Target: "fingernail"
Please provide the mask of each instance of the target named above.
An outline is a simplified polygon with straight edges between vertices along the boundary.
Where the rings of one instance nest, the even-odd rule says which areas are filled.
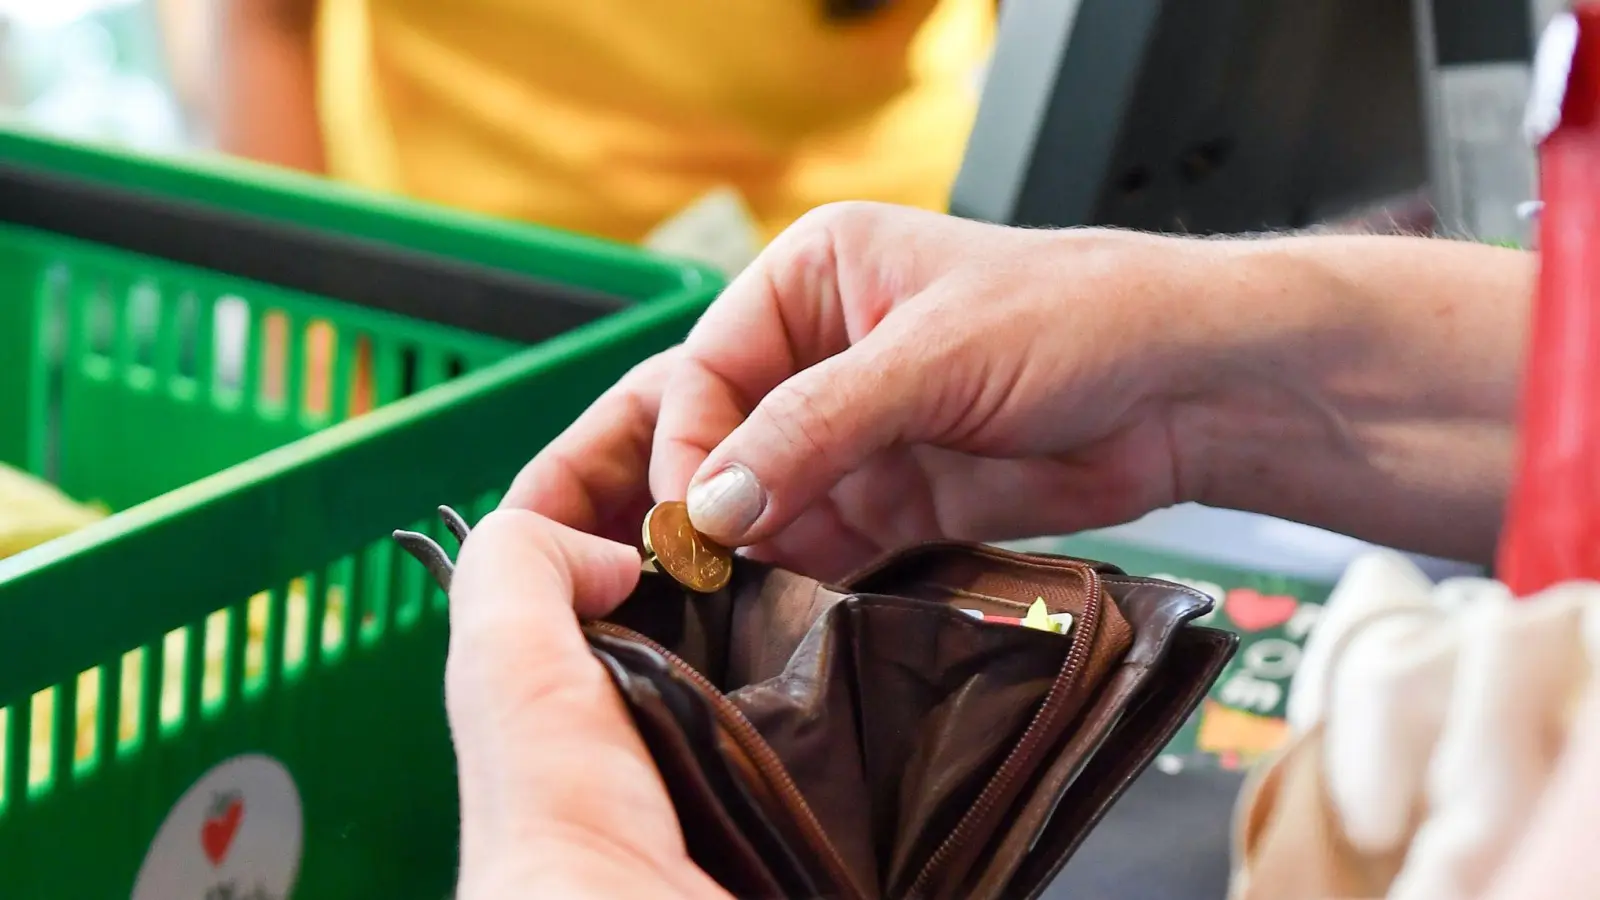
[[[707,480],[691,487],[687,493],[686,502],[690,519],[696,529],[718,540],[734,542],[743,537],[761,514],[766,504],[766,492],[749,469],[740,464],[733,464],[723,469]]]

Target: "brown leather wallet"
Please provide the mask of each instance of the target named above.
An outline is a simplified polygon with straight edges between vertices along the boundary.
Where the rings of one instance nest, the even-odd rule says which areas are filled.
[[[1186,720],[1237,648],[1236,635],[1191,624],[1213,606],[1210,598],[1186,586],[1128,575],[1110,564],[940,541],[904,548],[836,586],[738,557],[728,586],[713,595],[691,594],[664,575],[645,572],[635,593],[606,619],[582,625],[593,652],[610,673],[667,786],[692,860],[739,898],[844,898],[850,900],[1037,898],[1108,809]],[[1036,598],[1074,618],[1065,634],[974,618],[963,607],[995,617],[1021,617]],[[448,591],[452,563],[442,549],[422,535],[396,533]],[[452,533],[464,540],[466,524],[444,509]]]

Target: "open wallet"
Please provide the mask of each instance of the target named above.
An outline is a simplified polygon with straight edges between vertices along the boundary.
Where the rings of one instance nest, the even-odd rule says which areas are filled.
[[[605,619],[581,624],[593,652],[610,673],[667,787],[692,860],[736,898],[925,899],[1037,898],[1112,804],[1185,722],[1238,647],[1235,634],[1192,624],[1214,604],[1199,591],[1087,560],[1013,552],[975,543],[941,542],[908,546],[836,585],[737,556],[727,585],[713,594],[693,593],[663,574],[644,572],[634,593]],[[422,534],[395,535],[447,591],[453,566],[444,550]],[[1050,612],[1072,614],[1064,634],[1008,624],[1041,598]],[[464,541],[466,524],[444,508],[451,532]]]

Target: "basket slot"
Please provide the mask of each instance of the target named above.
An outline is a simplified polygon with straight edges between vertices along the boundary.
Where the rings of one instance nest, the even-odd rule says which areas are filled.
[[[254,403],[257,411],[268,417],[302,417],[321,407],[320,397],[326,390],[325,378],[318,375],[325,371],[326,343],[310,346],[317,339],[310,328],[294,312],[273,307],[260,312],[253,325],[258,355],[252,365],[258,367],[256,389],[245,393]]]
[[[298,398],[301,419],[311,425],[324,423],[332,417],[332,397],[346,390],[341,354],[346,352],[337,332],[328,321],[317,319],[295,328],[296,344],[299,348],[300,360],[291,364],[291,373],[298,380],[291,383],[291,396]]]
[[[240,297],[230,295],[218,298],[206,306],[211,314],[209,329],[213,340],[203,341],[201,345],[209,345],[213,355],[212,366],[202,367],[200,371],[212,370],[212,393],[219,406],[229,407],[236,405],[240,396],[249,396],[253,392],[255,363],[257,351],[256,341],[252,340],[253,325],[248,304]]]
[[[9,804],[9,798],[15,795],[17,790],[12,783],[11,773],[16,769],[17,750],[12,743],[10,723],[12,715],[10,707],[0,707],[0,816],[4,816]]]
[[[70,337],[75,331],[70,301],[70,271],[64,264],[54,264],[47,269],[38,284],[36,302],[40,311],[44,355],[35,363],[40,367],[38,392],[35,402],[39,403],[39,432],[31,436],[27,464],[32,471],[53,482],[60,478],[60,451],[65,367]]]
[[[68,288],[70,314],[69,361],[64,374],[70,379],[109,380],[114,374],[120,316],[117,304],[113,302],[108,284],[101,278],[80,275],[72,278]]]
[[[253,334],[257,337],[258,349],[254,365],[258,367],[256,389],[247,395],[258,411],[268,415],[278,415],[286,409],[289,395],[287,385],[290,344],[289,336],[290,330],[286,313],[280,309],[260,309],[253,321]]]
[[[198,708],[211,712],[223,705],[228,679],[226,669],[233,656],[230,629],[232,617],[228,607],[209,614],[198,629],[202,636],[203,652],[199,658],[200,683]],[[186,672],[193,667],[186,665]]]
[[[108,745],[100,733],[98,711],[105,702],[106,685],[101,666],[83,671],[77,678],[77,699],[71,710],[72,725],[71,768],[76,778],[90,773],[99,766],[102,758],[108,751],[101,750]]]
[[[338,560],[326,569],[327,577],[323,592],[324,611],[320,618],[322,625],[320,639],[318,643],[319,663],[336,660],[346,651],[351,637],[356,631],[360,603],[356,587],[359,583],[357,572],[360,553]]]
[[[327,576],[321,570],[292,581],[284,599],[285,609],[283,619],[282,671],[285,677],[298,677],[320,657],[327,610],[326,597]]]
[[[102,278],[84,277],[74,280],[73,297],[81,317],[81,327],[87,343],[82,357],[88,359],[98,358],[102,367],[99,372],[107,375],[106,368],[116,348],[116,337],[119,331],[119,311],[112,299],[110,288]]]
[[[76,778],[85,774],[95,766],[99,743],[96,728],[95,714],[100,700],[100,674],[98,668],[91,668],[81,672],[73,679],[62,686],[71,688],[58,694],[55,710],[55,757],[52,766],[58,781],[65,781],[69,774]]]
[[[281,585],[253,597],[247,603],[248,633],[243,654],[244,670],[243,690],[246,695],[254,696],[269,686],[280,683],[282,678],[286,634],[284,624],[289,586]]]
[[[118,286],[114,290],[114,300],[121,308],[123,326],[117,335],[116,362],[118,369],[126,374],[131,384],[140,387],[148,387],[154,383],[157,336],[165,318],[159,287],[147,280],[141,280],[129,286]]]
[[[123,654],[116,666],[117,673],[116,690],[119,695],[115,707],[106,707],[101,710],[102,717],[114,715],[114,744],[119,755],[137,746],[142,734],[141,730],[144,702],[142,674],[147,657],[145,648],[137,648]]]
[[[152,685],[147,681],[148,692],[146,696],[158,712],[158,729],[147,733],[145,738],[152,739],[160,732],[176,727],[183,720],[184,706],[183,677],[188,654],[187,629],[181,628],[168,633],[160,642],[160,667],[155,673],[155,680]],[[168,689],[168,685],[175,685],[174,689]]]
[[[391,579],[393,568],[389,541],[374,541],[354,556],[351,584],[352,596],[357,599],[353,611],[358,617],[355,631],[347,631],[369,644],[377,640],[383,633],[392,604],[393,583]]]
[[[54,772],[55,754],[56,722],[53,714],[57,690],[51,686],[32,694],[29,704],[29,728],[25,729],[28,733],[27,786],[29,794],[36,795],[48,789]]]
[[[399,363],[400,377],[397,398],[409,397],[419,391],[419,355],[416,347],[410,343],[400,346],[399,355]]]

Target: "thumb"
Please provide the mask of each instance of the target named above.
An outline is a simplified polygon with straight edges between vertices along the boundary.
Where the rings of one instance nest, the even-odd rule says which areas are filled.
[[[940,388],[929,379],[938,367],[922,352],[906,360],[905,341],[896,341],[881,326],[859,343],[781,382],[710,454],[691,480],[686,500],[694,527],[727,546],[752,545],[773,536],[877,452],[896,443],[928,439],[936,426],[926,414]]]
[[[571,618],[575,609],[582,619],[606,614],[631,592],[639,578],[639,558],[636,549],[572,529],[526,510],[506,509],[493,511],[472,528],[461,550],[451,589],[452,627],[497,629],[517,621],[553,622]],[[544,626],[521,638],[530,641],[548,639],[552,629]],[[534,653],[555,648],[527,648]]]
[[[463,792],[483,790],[494,795],[493,785],[507,767],[542,772],[536,762],[559,749],[540,742],[552,722],[562,721],[573,737],[614,732],[616,710],[595,704],[607,696],[609,678],[594,660],[573,612],[608,610],[626,597],[639,577],[638,555],[632,548],[569,529],[522,509],[493,511],[472,529],[462,548],[450,591],[450,643],[445,676],[445,701],[459,751]],[[514,765],[500,752],[507,747],[518,747]]]

